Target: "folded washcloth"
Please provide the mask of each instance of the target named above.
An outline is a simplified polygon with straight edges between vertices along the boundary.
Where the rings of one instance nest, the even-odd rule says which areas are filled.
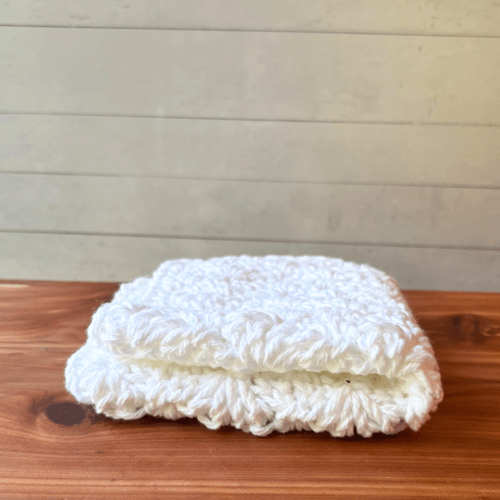
[[[113,418],[135,419],[147,414],[172,419],[195,417],[212,430],[227,424],[262,437],[276,431],[306,430],[325,431],[336,437],[358,434],[369,438],[374,432],[395,433],[407,427],[417,431],[443,398],[439,369],[430,342],[416,322],[395,281],[384,273],[369,266],[318,256],[279,256],[255,257],[243,255],[208,259],[186,259],[166,261],[149,277],[142,277],[121,286],[110,303],[104,304],[95,312],[88,330],[87,343],[69,358],[65,372],[67,390],[81,403],[94,405],[97,412]]]

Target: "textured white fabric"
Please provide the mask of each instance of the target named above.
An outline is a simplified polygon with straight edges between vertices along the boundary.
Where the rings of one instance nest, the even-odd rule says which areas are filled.
[[[395,433],[407,427],[418,430],[443,397],[439,370],[429,340],[417,324],[395,281],[372,267],[319,256],[281,256],[253,257],[245,255],[199,260],[184,259],[164,262],[150,278],[142,277],[121,286],[111,302],[103,305],[95,312],[88,330],[86,344],[69,358],[65,372],[67,390],[81,403],[95,405],[96,411],[117,419],[135,419],[147,414],[169,418],[194,417],[212,430],[227,424],[262,437],[276,431],[305,430],[326,431],[335,436],[358,434],[369,438],[374,432]]]

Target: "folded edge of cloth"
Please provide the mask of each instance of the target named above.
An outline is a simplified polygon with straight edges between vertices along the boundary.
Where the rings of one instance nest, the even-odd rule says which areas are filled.
[[[87,332],[87,342],[68,359],[65,370],[66,388],[81,403],[94,405],[97,412],[116,419],[136,419],[147,414],[172,419],[193,417],[212,430],[227,424],[262,437],[275,431],[308,430],[329,433],[336,437],[359,435],[369,437],[376,432],[392,434],[409,427],[417,432],[443,398],[440,373],[430,341],[418,325],[395,280],[373,267],[320,256],[279,256],[253,257],[244,255],[206,259],[183,259],[166,261],[149,277],[142,277],[121,286],[110,303],[104,304],[95,312]]]

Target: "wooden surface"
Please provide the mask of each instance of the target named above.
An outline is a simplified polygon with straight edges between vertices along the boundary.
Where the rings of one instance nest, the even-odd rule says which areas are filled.
[[[125,497],[143,499],[275,499],[282,498],[343,499],[464,498],[499,499],[500,493],[500,294],[416,291],[406,291],[405,295],[419,322],[431,339],[441,369],[445,398],[430,420],[418,433],[408,430],[394,436],[377,435],[369,439],[357,437],[336,439],[324,433],[294,432],[261,438],[230,428],[212,431],[191,419],[172,421],[148,417],[133,421],[116,421],[95,414],[91,408],[77,405],[64,388],[64,366],[67,358],[83,344],[91,315],[100,304],[111,299],[118,285],[111,283],[76,283],[0,281],[0,499],[121,499]]]

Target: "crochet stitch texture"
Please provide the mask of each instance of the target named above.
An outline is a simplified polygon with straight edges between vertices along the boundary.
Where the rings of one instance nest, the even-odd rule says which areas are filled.
[[[207,259],[185,259],[166,261],[150,277],[142,277],[121,286],[110,303],[104,304],[95,312],[87,332],[88,342],[68,359],[65,371],[66,388],[81,403],[94,405],[97,412],[116,419],[137,419],[147,414],[172,419],[194,417],[212,430],[227,424],[262,437],[275,431],[305,430],[326,431],[336,437],[358,434],[369,438],[374,432],[395,433],[407,427],[417,431],[437,407],[443,396],[439,371],[430,342],[416,322],[395,281],[384,273],[369,266],[320,256],[279,256],[253,257],[245,255]]]

